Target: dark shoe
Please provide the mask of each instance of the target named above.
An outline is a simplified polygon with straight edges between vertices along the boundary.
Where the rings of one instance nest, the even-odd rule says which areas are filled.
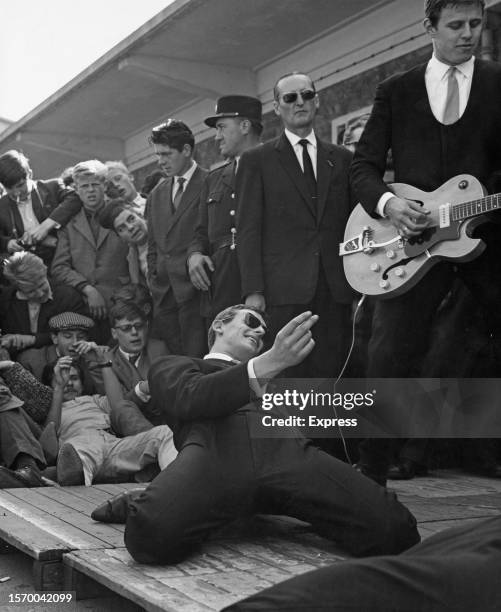
[[[404,459],[389,467],[387,478],[393,480],[408,480],[412,479],[416,476],[425,476],[429,472],[425,466],[408,459]]]
[[[358,472],[369,478],[381,486],[386,488],[387,479],[385,473],[378,472],[374,470],[370,467],[365,464],[359,463],[353,465],[354,469]]]
[[[67,486],[76,486],[85,484],[84,472],[82,462],[75,448],[69,443],[65,443],[61,448],[58,454],[57,461],[57,478],[60,485]]]
[[[108,500],[99,506],[91,513],[91,517],[93,520],[107,523],[125,523],[129,512],[129,503],[137,498],[144,490],[144,488],[137,488],[122,492]]]
[[[28,488],[41,487],[45,486],[44,482],[40,474],[31,467],[27,466],[16,470],[11,470],[7,468],[0,466],[0,488]]]

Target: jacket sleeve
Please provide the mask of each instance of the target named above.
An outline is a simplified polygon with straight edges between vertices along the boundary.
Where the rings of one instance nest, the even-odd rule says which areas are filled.
[[[56,199],[58,204],[52,211],[49,216],[54,221],[64,227],[72,217],[81,210],[82,203],[78,195],[73,189],[65,187],[61,182],[58,182],[56,189]]]
[[[241,364],[207,373],[203,372],[199,364],[196,360],[180,356],[168,356],[157,360],[151,368],[148,376],[152,398],[154,402],[168,418],[167,421],[188,421],[200,419],[211,419],[225,416],[231,414],[251,401],[251,393],[246,364]]]
[[[152,210],[153,206],[153,195],[149,194],[145,207],[147,214],[147,224],[149,229],[148,234],[147,268],[148,274],[148,284],[150,284],[151,280],[155,278],[157,271],[157,248],[153,228],[153,218],[152,220],[153,212]]]
[[[237,241],[237,254],[242,280],[242,297],[244,298],[253,293],[265,293],[262,254],[262,233],[264,202],[264,187],[262,174],[259,162],[259,152],[251,151],[242,155],[236,177],[237,215],[236,219]]]
[[[375,210],[378,202],[382,195],[389,190],[383,179],[386,168],[388,151],[391,145],[392,130],[391,111],[391,100],[387,82],[383,82],[378,87],[372,112],[356,148],[351,168],[350,177],[354,193],[365,209],[371,216],[377,216]]]

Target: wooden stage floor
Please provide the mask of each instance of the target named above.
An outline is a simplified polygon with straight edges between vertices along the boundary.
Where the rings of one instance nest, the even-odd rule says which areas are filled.
[[[38,590],[72,590],[81,598],[102,595],[104,587],[132,601],[145,610],[159,612],[194,612],[220,609],[229,603],[293,576],[327,564],[344,561],[341,552],[331,543],[313,534],[305,523],[281,517],[257,517],[251,522],[233,529],[206,544],[200,553],[176,566],[145,566],[134,562],[123,545],[123,526],[101,524],[90,519],[90,513],[96,505],[120,491],[136,485],[97,485],[90,487],[71,487],[0,490],[0,539],[33,558],[34,584]],[[423,538],[449,527],[501,513],[501,480],[469,476],[455,471],[436,471],[431,476],[402,482],[389,482],[390,486],[415,515]]]

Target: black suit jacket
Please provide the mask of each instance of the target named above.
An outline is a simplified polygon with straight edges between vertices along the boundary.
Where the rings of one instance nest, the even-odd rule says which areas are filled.
[[[377,203],[382,194],[388,190],[382,179],[388,150],[392,150],[396,182],[404,182],[426,191],[434,190],[447,180],[458,174],[465,173],[473,175],[491,190],[495,188],[495,173],[501,171],[501,146],[499,136],[501,128],[501,64],[476,59],[468,104],[462,117],[454,124],[445,126],[435,119],[430,107],[425,82],[426,63],[406,72],[395,75],[378,85],[373,110],[357,147],[352,166],[351,175],[354,191],[369,214],[373,214]]]
[[[50,217],[58,223],[63,226],[81,209],[81,201],[74,191],[67,188],[57,179],[35,181],[35,186],[31,194],[33,211],[39,223]],[[21,238],[24,233],[24,225],[16,203],[6,195],[0,199],[0,250],[6,252],[8,241],[14,238]]]
[[[307,186],[305,178],[293,149],[284,133],[279,138],[244,153],[241,158],[237,175],[237,251],[242,281],[242,296],[257,292],[263,292],[268,305],[307,304],[313,298],[317,285],[320,262],[323,266],[334,301],[345,303],[350,302],[354,294],[346,282],[337,246],[343,239],[346,222],[352,207],[348,177],[351,155],[346,149],[318,140],[317,163],[317,183],[318,203],[315,211]]]
[[[165,416],[165,423],[173,430],[175,445],[178,450],[188,444],[204,444],[216,438],[215,429],[225,430],[227,442],[237,444],[244,433],[248,438],[248,431],[245,417],[248,412],[254,413],[259,418],[256,408],[249,402],[252,400],[246,364],[233,365],[229,362],[213,359],[199,359],[181,356],[167,356],[156,360],[150,369],[148,377],[152,399]],[[227,421],[224,417],[231,417]]]
[[[171,196],[172,192],[172,179],[167,179],[158,184],[150,194],[146,205],[148,228],[148,266],[149,284],[155,307],[158,307],[164,297],[170,289],[173,291],[176,302],[181,303],[188,301],[196,295],[196,291],[189,279],[186,264],[188,246],[192,238],[196,223],[198,206],[201,187],[207,171],[201,168],[197,167],[186,188],[177,210],[173,213]]]

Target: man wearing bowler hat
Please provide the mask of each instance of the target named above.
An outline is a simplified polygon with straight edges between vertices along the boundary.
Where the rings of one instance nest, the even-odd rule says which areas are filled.
[[[227,163],[213,170],[206,178],[200,196],[197,227],[188,251],[188,267],[191,281],[196,288],[201,291],[201,314],[209,323],[222,309],[241,301],[240,277],[236,252],[236,231],[235,227],[236,211],[235,178],[240,157],[243,152],[258,145],[262,129],[262,104],[257,98],[241,95],[222,96],[217,102],[214,115],[205,119],[206,125],[216,129],[216,140],[219,144],[221,154],[226,158]]]

